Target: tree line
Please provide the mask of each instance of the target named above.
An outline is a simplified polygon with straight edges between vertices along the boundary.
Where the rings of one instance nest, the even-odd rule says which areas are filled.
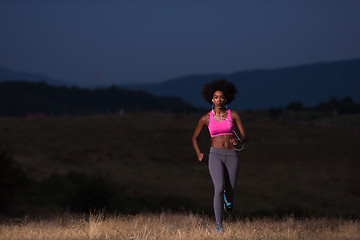
[[[177,97],[158,97],[150,94],[144,91],[129,90],[123,89],[113,86],[107,88],[85,89],[76,87],[56,86],[52,86],[44,82],[10,81],[0,82],[0,116],[12,116],[16,117],[33,116],[52,116],[75,115],[89,115],[143,111],[187,112],[199,111],[199,109]],[[279,116],[283,110],[294,111],[315,111],[339,115],[346,114],[360,113],[360,103],[356,103],[352,98],[348,97],[341,99],[332,96],[328,101],[321,102],[317,105],[313,107],[306,107],[299,101],[291,102],[284,108],[269,108],[270,115]]]
[[[0,116],[12,116],[21,117],[31,115],[44,115],[49,116],[72,115],[102,114],[123,112],[142,111],[188,112],[196,111],[195,107],[177,97],[158,97],[142,91],[127,90],[112,86],[108,88],[84,89],[76,87],[52,86],[44,82],[8,81],[0,82]]]
[[[286,110],[293,111],[301,111],[308,110],[319,111],[327,113],[330,112],[337,115],[348,114],[360,113],[360,103],[356,103],[351,97],[344,97],[343,99],[339,99],[336,97],[331,97],[328,101],[322,102],[321,102],[317,105],[313,107],[306,107],[300,102],[292,102],[287,105]]]
[[[302,113],[311,112],[314,114],[307,117],[313,118],[317,118],[319,117],[332,115],[332,116],[349,114],[353,114],[360,113],[360,103],[356,103],[351,97],[346,97],[339,99],[336,97],[332,97],[327,101],[323,101],[316,105],[312,107],[308,107],[304,106],[302,102],[298,101],[290,102],[285,108],[279,107],[275,108],[273,107],[268,110],[269,116],[274,119],[278,119],[282,116],[285,111],[294,113],[298,114],[298,118],[302,119]]]

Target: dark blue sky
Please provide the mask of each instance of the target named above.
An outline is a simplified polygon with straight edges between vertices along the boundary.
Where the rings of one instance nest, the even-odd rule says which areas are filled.
[[[272,0],[254,1],[226,0],[138,1],[123,0],[111,1],[102,0],[96,1],[87,0],[41,1],[28,0],[24,1],[1,0],[0,5],[0,65],[20,71],[44,74],[52,78],[83,86],[117,84],[132,82],[158,82],[190,74],[223,73],[262,68],[274,68],[326,61],[360,58],[360,1],[354,0]]]

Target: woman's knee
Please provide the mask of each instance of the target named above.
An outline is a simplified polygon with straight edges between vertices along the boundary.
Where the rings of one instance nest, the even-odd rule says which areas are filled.
[[[213,194],[218,195],[222,195],[225,189],[225,185],[221,185],[219,186],[215,186],[215,193]]]

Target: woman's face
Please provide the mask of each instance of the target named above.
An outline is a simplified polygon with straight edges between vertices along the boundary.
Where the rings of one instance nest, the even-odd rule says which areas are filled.
[[[215,91],[213,95],[213,99],[214,107],[220,109],[221,109],[225,106],[226,100],[224,93],[221,91]]]

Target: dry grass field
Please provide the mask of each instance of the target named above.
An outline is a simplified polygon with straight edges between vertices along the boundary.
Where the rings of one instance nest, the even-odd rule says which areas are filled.
[[[213,189],[206,162],[198,163],[191,142],[191,136],[201,114],[188,116],[180,114],[160,113],[131,113],[123,116],[113,115],[30,119],[18,118],[0,118],[0,145],[25,172],[27,179],[26,185],[12,192],[10,205],[1,207],[6,213],[2,215],[0,239],[206,239],[219,238],[214,232],[214,223],[212,213],[212,199]],[[360,193],[360,136],[358,115],[349,115],[304,122],[263,119],[255,119],[244,121],[250,140],[242,154],[233,217],[225,220],[224,233],[221,237],[228,239],[359,239]],[[205,128],[200,138],[200,147],[206,153],[209,148],[209,134]],[[87,214],[91,208],[104,209],[120,213],[111,215],[94,214],[89,218]],[[68,210],[72,214],[64,214]]]
[[[140,240],[161,239],[236,239],[242,240],[263,239],[296,240],[294,239],[319,240],[351,240],[360,239],[360,221],[317,218],[299,220],[289,217],[278,220],[268,218],[233,220],[224,222],[224,230],[219,234],[215,231],[213,221],[209,217],[190,213],[164,213],[158,214],[116,215],[105,217],[102,213],[92,214],[88,217],[67,214],[48,220],[42,220],[34,221],[27,219],[19,220],[0,225],[0,240],[6,240],[10,239],[17,240],[52,240],[75,239],[79,240],[92,239],[136,239]]]

